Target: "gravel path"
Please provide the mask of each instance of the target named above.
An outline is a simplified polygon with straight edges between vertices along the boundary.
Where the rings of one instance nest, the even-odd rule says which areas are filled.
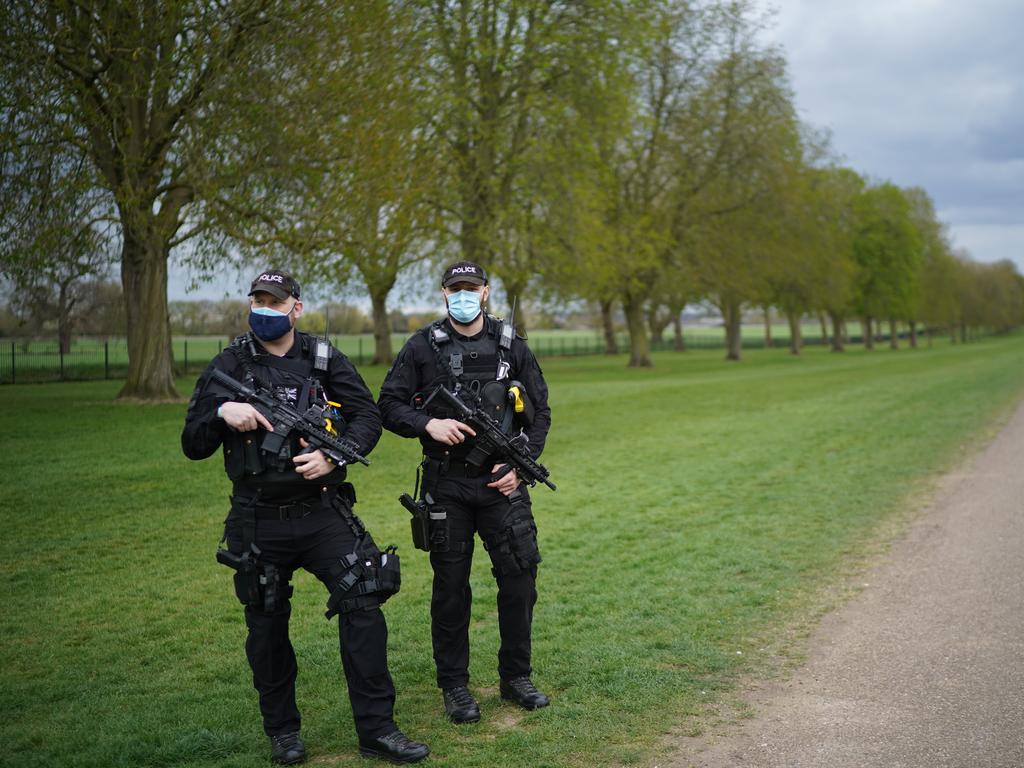
[[[1022,405],[992,443],[941,482],[932,504],[884,559],[862,579],[869,585],[847,605],[824,619],[810,641],[807,663],[790,678],[750,693],[756,716],[716,735],[676,740],[677,752],[661,768],[1024,768],[1024,409]]]

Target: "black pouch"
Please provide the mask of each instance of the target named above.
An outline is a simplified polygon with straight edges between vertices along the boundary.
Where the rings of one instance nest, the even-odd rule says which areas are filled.
[[[380,555],[378,573],[379,598],[381,603],[400,591],[401,584],[400,559],[394,546],[389,546]]]
[[[231,441],[223,446],[223,454],[225,471],[229,479],[233,481],[237,481],[243,477],[245,473],[245,453],[240,447],[239,443],[235,441]]]
[[[521,568],[526,569],[541,562],[541,558],[537,538],[537,529],[533,520],[526,519],[518,521],[511,526],[509,539],[512,553]]]

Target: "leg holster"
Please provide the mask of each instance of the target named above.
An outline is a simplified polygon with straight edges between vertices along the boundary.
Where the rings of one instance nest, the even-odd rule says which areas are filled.
[[[259,499],[259,494],[252,498],[245,500],[231,496],[232,511],[240,518],[242,530],[241,553],[235,553],[219,547],[216,553],[217,561],[235,570],[234,581],[236,595],[242,604],[267,614],[273,613],[286,603],[293,591],[289,583],[290,573],[283,573],[279,567],[263,560],[261,550],[255,542],[256,521],[255,506]],[[222,540],[222,545],[227,537],[227,522]]]
[[[400,561],[393,546],[381,553],[370,537],[366,535],[358,541],[355,551],[337,560],[331,575],[331,591],[325,616],[328,620],[338,613],[346,614],[359,610],[373,610],[401,589]]]
[[[259,548],[253,542],[248,550],[239,555],[224,549],[217,550],[217,561],[235,570],[234,583],[236,595],[242,604],[268,614],[273,612],[291,597],[293,589],[278,567],[273,564],[261,561]]]
[[[512,502],[504,526],[493,535],[484,540],[484,545],[492,560],[492,573],[496,578],[503,575],[515,576],[541,562],[541,558],[537,541],[537,530],[535,522],[528,514],[518,498],[513,498],[520,492],[516,490],[510,498]]]

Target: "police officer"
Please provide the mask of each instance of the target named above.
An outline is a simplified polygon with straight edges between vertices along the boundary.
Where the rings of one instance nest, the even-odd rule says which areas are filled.
[[[424,450],[422,495],[439,519],[444,512],[446,529],[441,536],[432,535],[430,560],[434,574],[431,605],[433,653],[447,717],[455,723],[476,722],[480,717],[479,705],[469,690],[469,636],[471,593],[469,581],[475,534],[479,535],[489,553],[498,587],[497,601],[501,645],[497,656],[501,697],[530,710],[549,705],[549,700],[531,681],[531,623],[537,595],[535,585],[539,556],[529,494],[517,475],[493,456],[481,464],[466,461],[474,445],[474,430],[446,409],[439,398],[429,398],[439,384],[458,394],[468,404],[488,407],[510,434],[525,428],[533,458],[540,456],[550,424],[546,384],[536,360],[523,338],[502,332],[504,323],[482,311],[490,292],[486,273],[480,265],[463,260],[445,269],[441,284],[448,316],[417,331],[405,344],[383,383],[378,401],[386,428],[403,437],[419,437]],[[509,395],[511,387],[533,407],[519,408],[532,419],[516,413]]]
[[[197,383],[188,408],[182,440],[184,454],[195,461],[209,457],[222,445],[225,469],[233,484],[230,511],[226,520],[224,561],[236,563],[235,590],[244,607],[248,636],[245,645],[274,762],[293,765],[306,759],[295,698],[296,660],[288,633],[291,588],[287,581],[299,566],[314,574],[329,589],[328,614],[338,613],[341,657],[362,755],[410,763],[426,758],[429,748],[406,737],[393,722],[394,689],[386,657],[387,627],[379,604],[398,588],[386,560],[352,510],[356,496],[344,470],[298,437],[273,454],[259,448],[273,425],[249,403],[235,401],[233,394],[210,375],[216,369],[305,411],[312,405],[322,405],[331,415],[329,428],[339,432],[365,456],[376,444],[381,433],[380,415],[371,394],[349,360],[326,341],[293,329],[303,309],[298,283],[286,272],[268,269],[251,282],[250,332],[239,337],[212,361]]]

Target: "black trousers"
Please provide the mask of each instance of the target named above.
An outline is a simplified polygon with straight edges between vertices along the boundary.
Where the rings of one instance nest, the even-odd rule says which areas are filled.
[[[431,552],[430,557],[434,575],[431,605],[433,651],[437,672],[437,685],[442,688],[468,685],[469,680],[469,630],[472,596],[469,580],[472,562],[474,533],[486,540],[493,536],[506,521],[510,506],[509,498],[494,489],[486,487],[490,477],[465,478],[441,475],[425,478],[424,488],[431,493],[436,503],[446,508],[449,522],[449,552]],[[498,621],[501,642],[498,654],[498,673],[503,680],[531,673],[531,631],[533,611],[537,598],[535,564],[513,575],[501,573],[496,567]],[[529,496],[524,485],[520,487],[523,498],[518,516],[532,520]]]
[[[380,607],[338,615],[340,652],[357,733],[361,738],[370,739],[390,733],[396,728],[393,718],[395,692],[387,662],[387,626]],[[301,721],[295,698],[295,684],[298,668],[288,629],[291,610],[290,601],[282,598],[272,613],[265,612],[261,607],[245,606],[245,617],[248,633],[245,647],[263,717],[264,729],[268,736],[299,730]],[[356,538],[348,523],[334,509],[322,508],[305,517],[293,520],[256,520],[255,542],[262,551],[262,559],[282,569],[282,582],[301,566],[328,586],[333,564],[353,550]],[[234,552],[241,552],[243,531],[240,517],[234,511],[228,518],[226,530],[228,547]]]

